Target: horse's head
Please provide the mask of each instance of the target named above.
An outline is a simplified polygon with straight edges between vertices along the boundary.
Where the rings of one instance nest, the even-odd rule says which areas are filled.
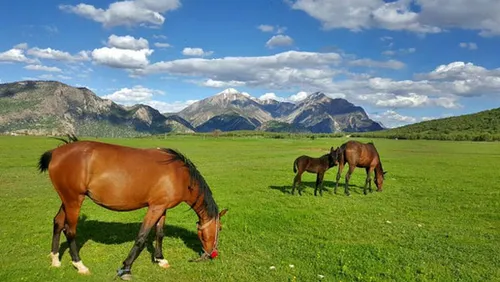
[[[222,230],[222,226],[220,222],[220,218],[227,213],[228,209],[224,209],[214,218],[200,226],[197,222],[198,235],[203,247],[203,254],[198,258],[192,261],[202,261],[208,259],[212,259],[218,256],[218,252],[217,248],[219,231]]]
[[[339,162],[338,162],[340,150],[338,146],[335,150],[332,146],[330,150],[330,155],[333,160],[333,166],[338,165]]]
[[[375,173],[375,177],[374,181],[378,191],[382,191],[382,188],[385,177],[385,175],[387,172],[388,171],[384,171],[381,173]]]

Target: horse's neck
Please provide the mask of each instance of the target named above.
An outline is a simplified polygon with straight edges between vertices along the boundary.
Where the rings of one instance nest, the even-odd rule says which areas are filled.
[[[208,213],[203,203],[204,201],[204,196],[200,194],[198,195],[193,195],[192,199],[187,200],[186,203],[190,205],[193,210],[197,215],[199,220],[200,225],[202,225],[211,220],[211,219],[208,215]],[[194,190],[198,192],[198,189]],[[194,194],[196,193],[191,193]]]

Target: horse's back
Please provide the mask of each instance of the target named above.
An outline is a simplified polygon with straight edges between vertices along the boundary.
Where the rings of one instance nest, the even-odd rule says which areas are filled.
[[[187,187],[187,179],[175,169],[169,169],[170,164],[164,163],[169,159],[169,155],[162,150],[154,149],[143,149],[111,144],[92,141],[80,141],[59,147],[54,152],[54,156],[57,163],[55,168],[59,177],[66,180],[63,184],[60,180],[57,185],[86,194],[95,202],[105,207],[115,210],[130,210],[146,206],[153,199],[164,198],[168,197],[175,198],[173,187],[179,185]],[[63,175],[73,175],[68,177]]]
[[[358,141],[353,140],[349,140],[341,146],[343,149],[343,156],[345,161],[355,164],[360,167],[365,167],[370,166],[375,163],[376,164],[379,160],[378,152],[377,151],[373,144],[369,143],[368,144],[362,143]]]

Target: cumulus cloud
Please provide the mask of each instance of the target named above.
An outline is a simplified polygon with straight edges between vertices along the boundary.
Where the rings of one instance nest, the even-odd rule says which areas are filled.
[[[219,81],[217,80],[209,79],[207,80],[202,82],[201,85],[203,86],[215,88],[227,88],[240,86],[244,86],[245,84],[245,82],[239,81]]]
[[[1,62],[8,63],[36,63],[39,61],[37,60],[31,59],[26,57],[23,49],[15,48],[2,52],[0,52],[0,64]]]
[[[419,119],[415,117],[403,115],[393,110],[387,110],[387,111],[380,113],[375,114],[371,114],[370,117],[371,118],[382,123],[385,126],[391,128],[397,127],[405,125],[419,121]]]
[[[287,29],[286,27],[276,26],[264,24],[262,24],[256,27],[263,32],[268,32],[270,33],[275,32],[276,34],[280,34],[285,32]]]
[[[276,95],[275,93],[269,92],[271,93],[266,93],[260,96],[258,99],[262,101],[268,100],[272,100],[281,101],[281,102],[285,101],[285,99]]]
[[[60,5],[59,8],[64,11],[84,17],[100,23],[105,27],[122,26],[150,25],[159,26],[163,24],[165,20],[164,13],[178,9],[181,5],[179,0],[128,0],[126,1],[119,1],[111,3],[106,9],[96,7],[92,5],[81,3],[75,6],[71,5]]]
[[[167,48],[172,47],[169,43],[155,42],[154,45],[155,47],[160,48]]]
[[[114,47],[111,48],[107,47],[92,50],[92,57],[95,63],[115,68],[136,69],[144,68],[150,63],[148,58],[153,52],[153,50],[149,49],[134,50],[126,49],[121,49]]]
[[[195,48],[187,47],[182,50],[182,54],[186,56],[191,56],[200,57],[209,56],[213,54],[213,51],[205,51],[201,48]]]
[[[71,53],[50,48],[40,49],[42,48],[35,47],[27,50],[27,54],[38,58],[43,59],[72,62],[79,61],[86,61],[90,59],[88,51],[81,51],[74,55],[69,54]]]
[[[154,95],[161,95],[166,94],[160,90],[156,90],[147,88],[140,85],[138,85],[131,88],[123,88],[111,94],[103,96],[102,98],[112,100],[118,103],[128,104],[132,104],[141,103],[146,101],[150,101]]]
[[[12,48],[15,49],[25,50],[28,49],[28,44],[26,43],[20,43],[16,45]]]
[[[397,50],[387,50],[383,52],[382,53],[382,54],[387,56],[400,55],[411,54],[416,52],[416,48],[412,48],[414,47],[410,48],[401,48]]]
[[[111,100],[117,103],[125,105],[143,104],[148,105],[156,109],[162,113],[169,112],[177,112],[181,110],[191,104],[198,100],[179,101],[171,102],[170,103],[153,99],[159,96],[165,95],[165,92],[161,90],[157,90],[145,87],[140,85],[137,85],[131,88],[122,88],[108,95],[102,96],[102,98]]]
[[[41,65],[28,65],[24,67],[24,68],[28,70],[40,71],[53,72],[59,72],[63,71],[59,68],[57,67],[52,67]]]
[[[128,35],[124,36],[118,36],[113,34],[109,36],[108,41],[108,46],[110,47],[114,47],[122,49],[136,50],[149,49],[149,41],[141,37],[137,39],[132,36]]]
[[[324,29],[346,28],[356,32],[364,29],[379,28],[390,30],[404,30],[419,33],[438,33],[448,29],[457,28],[473,30],[478,30],[482,36],[491,36],[500,35],[500,14],[496,11],[500,11],[500,2],[496,0],[485,0],[461,1],[458,5],[455,0],[400,0],[389,2],[382,0],[363,0],[341,1],[317,0],[289,0],[292,9],[303,11],[321,22]]]
[[[272,36],[266,43],[266,46],[269,48],[273,48],[279,46],[288,46],[293,45],[294,41],[290,36],[286,35],[279,34],[279,35]]]
[[[471,50],[475,50],[479,48],[478,47],[476,43],[472,42],[463,42],[459,43],[459,45],[462,49],[463,48]]]
[[[349,61],[349,64],[353,66],[360,66],[372,68],[382,68],[397,69],[401,69],[405,67],[405,63],[395,60],[382,61],[378,61],[370,59],[357,59],[355,60]]]

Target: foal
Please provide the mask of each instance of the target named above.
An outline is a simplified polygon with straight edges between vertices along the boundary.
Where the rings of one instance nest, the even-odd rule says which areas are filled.
[[[338,149],[340,148],[334,149],[331,146],[330,153],[324,155],[318,158],[308,157],[310,156],[303,155],[295,159],[293,166],[293,171],[297,173],[294,179],[292,191],[293,196],[297,183],[301,184],[301,176],[305,171],[317,174],[316,184],[315,188],[314,195],[317,196],[317,191],[319,186],[320,195],[322,196],[323,184],[323,178],[326,171],[330,168],[338,164]],[[302,195],[301,191],[302,190],[298,189],[299,195]]]

